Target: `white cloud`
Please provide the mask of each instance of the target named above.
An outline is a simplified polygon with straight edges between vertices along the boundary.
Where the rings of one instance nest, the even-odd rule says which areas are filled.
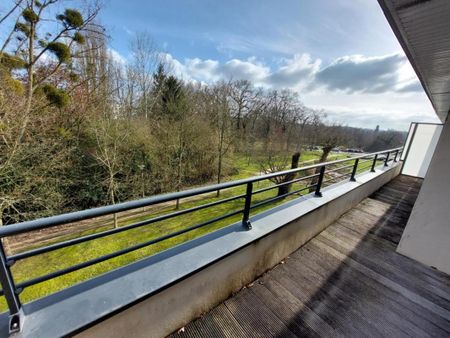
[[[180,78],[186,81],[191,81],[192,83],[195,79],[187,72],[185,65],[176,59],[171,56],[173,55],[166,53],[160,53],[159,57],[161,58],[163,62],[167,65],[168,69],[168,71]]]
[[[273,87],[285,87],[296,88],[305,86],[310,83],[313,82],[316,75],[320,68],[321,63],[320,59],[313,60],[308,54],[297,55],[290,59],[283,59],[281,64],[278,69],[274,71],[266,78],[266,82]]]
[[[321,59],[313,59],[307,54],[297,54],[290,58],[281,59],[274,67],[270,67],[266,64],[253,57],[243,60],[235,58],[222,63],[216,60],[195,58],[180,62],[169,54],[165,54],[167,62],[175,69],[177,74],[182,74],[185,80],[195,80],[209,83],[220,80],[239,79],[251,80],[255,85],[270,88],[289,88],[306,92],[311,92],[319,90],[326,90],[330,92],[357,93],[372,93],[372,94],[393,92],[404,93],[422,91],[415,75],[405,56],[400,54],[394,54],[376,57],[367,57],[360,55],[343,56],[323,67]]]
[[[325,66],[320,59],[313,59],[309,54],[297,54],[280,60],[271,66],[253,57],[243,60],[234,58],[224,62],[216,60],[195,58],[179,61],[170,54],[161,53],[169,67],[169,71],[186,81],[198,83],[213,83],[220,80],[235,80],[244,79],[252,81],[256,86],[273,89],[289,88],[298,92],[305,104],[315,108],[324,109],[331,119],[344,124],[372,128],[379,124],[383,128],[406,129],[411,121],[437,121],[433,110],[412,68],[403,54],[392,54],[374,57],[368,57],[360,55],[342,56]],[[123,57],[111,51],[113,56],[123,61]]]
[[[352,93],[350,94],[341,92],[317,91],[303,96],[304,101],[307,106],[319,109],[324,109],[330,120],[353,126],[372,128],[379,124],[383,129],[398,129],[405,130],[409,127],[409,123],[413,121],[432,122],[439,122],[424,92],[419,93],[399,94],[395,92],[378,94],[368,93]]]
[[[108,53],[112,60],[118,64],[123,65],[124,65],[127,63],[127,59],[125,57],[115,50],[111,48],[108,48]]]
[[[417,87],[409,85],[415,80],[404,66],[408,64],[405,56],[400,54],[394,54],[378,57],[367,57],[360,55],[354,55],[341,57],[332,62],[331,64],[317,72],[314,85],[319,86],[323,86],[332,91],[338,90],[349,93],[359,92],[372,93],[379,93],[400,91],[417,91]]]
[[[245,61],[237,59],[233,59],[226,62],[220,69],[220,73],[225,77],[233,79],[246,79],[251,81],[255,83],[260,83],[264,82],[265,78],[270,74],[270,68],[257,61],[256,58],[251,58]]]
[[[246,79],[260,85],[264,84],[265,79],[270,73],[270,68],[257,61],[256,59],[252,58],[246,60],[232,59],[222,64],[214,60],[202,60],[198,58],[193,59],[187,59],[183,65],[185,69],[185,73],[189,74],[192,79],[208,82],[214,82],[222,79],[226,80],[231,79]]]
[[[219,62],[214,60],[202,60],[198,58],[193,59],[188,59],[185,63],[186,70],[190,73],[191,77],[204,81],[209,82],[213,82],[218,80],[221,78],[217,74],[217,70],[219,67]]]
[[[131,36],[135,36],[136,33],[132,30],[127,27],[128,26],[123,26],[123,30],[125,31],[127,35]]]

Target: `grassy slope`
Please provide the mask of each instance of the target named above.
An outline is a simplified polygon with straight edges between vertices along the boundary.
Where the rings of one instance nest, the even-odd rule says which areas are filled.
[[[242,209],[244,201],[240,199],[198,211],[179,217],[156,223],[110,236],[54,251],[17,262],[12,268],[13,275],[17,283],[33,278],[103,255],[161,236],[236,210]],[[21,295],[22,303],[38,298],[100,274],[150,255],[199,236],[240,220],[243,215],[237,215],[213,224],[130,253],[92,266],[36,285],[25,289]],[[259,174],[261,168],[256,160],[248,165],[246,158],[236,156],[230,164],[239,170],[237,174],[227,178],[227,180],[234,180]],[[185,209],[217,200],[216,195],[208,194],[204,199],[182,202],[180,208]],[[230,197],[246,192],[244,186],[222,191],[219,199]],[[276,195],[276,189],[253,196],[253,203],[272,197]],[[166,206],[151,215],[151,217],[172,212],[174,208]],[[317,158],[319,153],[306,153],[301,157],[302,162]],[[273,184],[267,180],[256,184],[254,190]],[[283,202],[279,201],[253,211],[254,214]],[[94,230],[86,231],[82,235],[89,234],[109,229],[105,227]],[[147,216],[134,219],[126,223],[126,224],[150,218]],[[0,304],[1,310],[7,309],[3,298]],[[58,240],[72,238],[75,236],[67,236]],[[298,182],[297,187],[301,187]]]

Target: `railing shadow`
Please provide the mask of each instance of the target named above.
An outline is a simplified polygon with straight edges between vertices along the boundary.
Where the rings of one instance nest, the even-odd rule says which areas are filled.
[[[427,284],[439,280],[448,285],[450,279],[433,270],[396,253],[395,250],[408,219],[420,187],[420,180],[403,177],[399,177],[389,183],[342,217],[327,229],[290,256],[286,264],[280,264],[256,282],[256,287],[249,288],[248,292],[253,293],[268,307],[273,310],[273,303],[281,300],[289,310],[291,318],[287,320],[289,314],[284,313],[284,317],[277,314],[283,321],[285,325],[275,336],[356,336],[444,336],[449,332],[438,325],[429,324],[437,319],[418,305],[391,288],[396,285],[400,285],[412,292],[416,292],[431,301],[443,306],[448,305],[444,300],[429,291]],[[446,329],[450,329],[448,321]]]

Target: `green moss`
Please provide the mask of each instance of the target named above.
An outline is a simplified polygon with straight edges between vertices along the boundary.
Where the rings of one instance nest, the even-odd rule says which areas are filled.
[[[28,37],[30,34],[30,28],[29,24],[18,22],[17,24],[16,22],[15,29],[16,31],[21,32],[26,36]]]
[[[38,15],[30,8],[28,7],[29,8],[25,8],[22,13],[22,16],[26,22],[31,23],[36,23],[39,19]]]
[[[78,81],[79,77],[79,75],[73,72],[72,71],[69,75],[70,80],[76,82],[74,81]]]
[[[84,20],[81,14],[78,10],[72,9],[66,9],[63,14],[61,14],[57,15],[57,19],[63,22],[67,27],[74,28],[80,28],[84,25]]]
[[[71,131],[63,127],[59,127],[57,130],[57,132],[63,139],[70,140],[72,137],[73,136]]]
[[[39,38],[38,43],[41,48],[45,48],[48,44],[48,43],[47,41],[43,39],[40,39]]]
[[[62,108],[66,106],[70,102],[70,98],[69,96],[64,90],[56,88],[53,86],[49,84],[45,84],[42,88],[44,93],[45,94],[48,101],[52,104],[59,108]]]
[[[26,63],[24,60],[17,56],[6,53],[0,53],[0,64],[7,68],[8,69],[22,69],[26,67]]]
[[[66,62],[70,61],[71,55],[69,47],[65,44],[61,42],[52,42],[47,45],[48,50],[52,52],[57,57],[59,61],[63,63],[68,63]]]
[[[77,32],[76,32],[73,37],[73,39],[76,43],[80,44],[84,44],[85,42],[85,38],[81,33]]]

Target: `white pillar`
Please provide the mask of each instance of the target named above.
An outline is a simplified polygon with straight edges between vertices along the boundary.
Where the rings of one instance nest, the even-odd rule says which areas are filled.
[[[397,249],[398,252],[406,256],[450,274],[450,123],[448,119],[444,126],[425,178],[417,199]]]

